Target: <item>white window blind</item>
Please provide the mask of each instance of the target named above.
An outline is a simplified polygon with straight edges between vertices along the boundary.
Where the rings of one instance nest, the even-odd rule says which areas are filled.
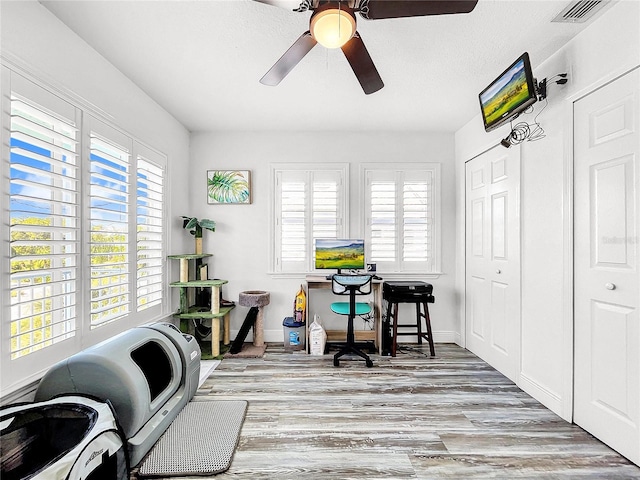
[[[137,286],[137,310],[140,311],[160,304],[162,299],[164,254],[163,250],[164,182],[164,169],[138,154],[137,161],[137,227],[136,238],[137,260],[136,276]]]
[[[304,262],[307,257],[307,226],[309,222],[307,215],[307,184],[305,178],[294,178],[299,175],[284,175],[280,179],[280,210],[279,214],[280,236],[280,244],[279,253],[281,265],[293,265]]]
[[[382,272],[436,272],[439,268],[439,254],[437,248],[437,183],[439,176],[439,165],[430,163],[426,168],[423,164],[398,164],[396,169],[380,168],[376,166],[364,166],[366,200],[366,236],[369,261],[378,265],[378,270]]]
[[[370,215],[369,228],[370,232],[369,247],[370,254],[368,258],[371,263],[384,262],[395,262],[396,258],[397,233],[396,220],[396,186],[395,181],[371,179],[369,186],[370,194]]]
[[[130,149],[116,140],[112,140],[92,131],[90,137],[90,211],[89,215],[91,294],[90,314],[92,327],[97,327],[122,317],[130,312],[129,230],[130,188]]]
[[[429,262],[433,255],[431,239],[433,235],[433,220],[432,181],[430,172],[426,172],[426,177],[421,181],[413,180],[409,181],[405,180],[403,184],[402,214],[403,222],[403,262],[422,262],[427,263],[427,269],[431,269]]]
[[[77,303],[79,203],[78,166],[78,130],[75,124],[73,108],[65,104],[66,116],[11,93],[9,206],[10,212],[10,348],[12,360],[27,355],[73,336],[76,330]]]
[[[331,174],[325,176],[324,172],[317,172],[313,175],[312,190],[312,239],[321,238],[337,238],[339,225],[341,218],[339,210],[339,197],[340,179]]]
[[[274,223],[276,227],[274,251],[274,270],[280,272],[308,272],[314,269],[314,243],[316,238],[338,238],[344,236],[345,200],[346,195],[345,188],[346,167],[317,168],[295,165],[274,169],[275,182]]]

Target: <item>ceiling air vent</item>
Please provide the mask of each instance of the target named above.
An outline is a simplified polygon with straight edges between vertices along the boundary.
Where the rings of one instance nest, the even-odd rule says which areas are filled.
[[[552,22],[573,23],[583,23],[590,19],[599,11],[611,1],[609,0],[574,0],[561,12],[552,20]]]

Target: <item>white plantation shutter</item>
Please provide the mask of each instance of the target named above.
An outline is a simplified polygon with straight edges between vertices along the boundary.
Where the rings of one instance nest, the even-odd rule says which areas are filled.
[[[90,227],[90,263],[91,285],[90,315],[92,327],[97,327],[127,315],[130,310],[129,227],[131,170],[129,141],[117,132],[109,132],[109,137],[92,130],[90,137]],[[108,131],[107,126],[101,126],[100,131]]]
[[[313,271],[314,253],[314,242],[316,238],[338,238],[344,236],[345,198],[345,166],[324,168],[300,165],[288,166],[274,169],[275,191],[274,211],[275,237],[274,252],[274,271],[292,273]]]
[[[338,231],[341,226],[342,214],[340,210],[341,197],[340,192],[342,187],[340,176],[333,172],[311,172],[312,192],[312,200],[311,204],[312,218],[311,226],[312,230],[312,245],[314,245],[313,241],[317,238],[338,238]]]
[[[370,208],[369,221],[369,234],[370,238],[368,242],[370,253],[368,257],[371,263],[395,262],[396,258],[397,234],[396,201],[396,186],[395,181],[391,180],[376,179],[370,178],[369,187],[369,204]]]
[[[403,262],[422,262],[426,264],[426,269],[431,271],[432,267],[430,264],[433,258],[432,240],[433,210],[431,172],[425,172],[426,176],[423,180],[403,180],[403,206],[402,210],[403,232],[402,238],[403,242]]]
[[[436,185],[439,177],[439,165],[435,164],[398,164],[393,170],[372,165],[364,166],[366,214],[366,237],[369,261],[378,265],[378,272],[437,272],[439,265],[437,246],[437,211],[438,202]]]
[[[137,294],[137,312],[160,304],[162,299],[164,254],[163,247],[164,228],[163,224],[164,210],[164,169],[152,161],[138,154],[137,159],[137,221],[136,243],[137,255],[136,280]]]
[[[14,92],[11,92],[9,178],[10,242],[10,359],[15,360],[74,336],[76,331],[79,251],[79,183],[78,129],[75,124],[76,111],[72,106],[42,92],[33,92],[57,110],[51,110]]]
[[[280,232],[280,263],[287,269],[303,268],[307,255],[307,245],[306,234],[309,221],[307,217],[307,185],[304,173],[297,172],[293,174],[281,174],[279,186],[280,212],[279,218]]]

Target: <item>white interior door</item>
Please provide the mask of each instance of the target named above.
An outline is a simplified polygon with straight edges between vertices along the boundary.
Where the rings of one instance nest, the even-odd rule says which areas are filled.
[[[516,382],[520,363],[520,223],[519,207],[520,147],[506,148],[498,146],[467,162],[466,167],[466,315],[465,331],[467,348],[512,380]]]
[[[640,407],[640,334],[638,308],[640,292],[638,246],[638,217],[640,120],[639,73],[635,70],[574,103],[574,332],[575,337],[574,396],[574,421],[591,433],[636,463],[640,463],[639,411]]]

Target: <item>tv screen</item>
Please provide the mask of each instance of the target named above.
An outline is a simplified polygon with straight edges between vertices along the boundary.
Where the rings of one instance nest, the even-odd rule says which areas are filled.
[[[354,239],[315,239],[315,269],[336,269],[340,270],[355,269],[365,269],[365,255],[364,240]]]
[[[535,81],[532,74],[528,53],[525,52],[499,76],[479,94],[479,98],[485,129],[488,132],[508,122],[531,105],[536,102]]]

